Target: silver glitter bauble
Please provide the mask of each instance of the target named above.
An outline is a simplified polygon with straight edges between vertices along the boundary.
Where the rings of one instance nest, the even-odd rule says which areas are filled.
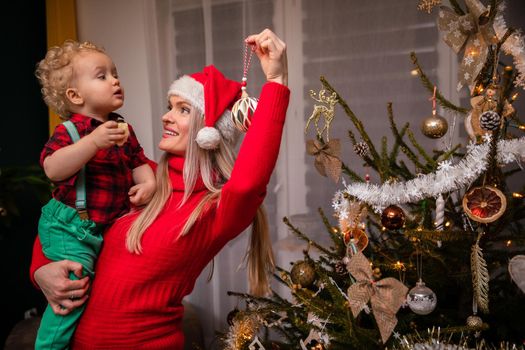
[[[483,321],[482,320],[479,316],[473,315],[471,316],[469,316],[466,321],[467,326],[473,328],[478,328],[482,326],[483,325]]]
[[[501,116],[497,113],[494,111],[486,111],[481,114],[480,119],[480,126],[483,130],[492,131],[497,130],[500,128],[501,122]]]
[[[420,279],[416,284],[416,286],[409,291],[407,297],[407,302],[411,310],[415,313],[419,315],[426,315],[432,312],[435,308],[437,304],[437,296],[430,288],[426,287],[424,282]]]

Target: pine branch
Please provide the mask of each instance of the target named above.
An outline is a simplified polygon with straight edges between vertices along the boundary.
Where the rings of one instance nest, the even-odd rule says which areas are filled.
[[[465,15],[465,13],[456,0],[450,0],[450,2],[454,10],[457,14],[461,16]]]
[[[259,303],[263,303],[270,304],[279,305],[279,303],[277,303],[271,299],[266,297],[260,297],[252,295],[246,293],[242,293],[238,292],[228,291],[227,294],[229,296],[235,296],[240,297],[247,300],[253,300],[258,302]]]
[[[405,235],[414,237],[423,240],[430,240],[434,241],[437,240],[446,241],[450,241],[471,240],[472,238],[468,231],[456,230],[445,230],[441,231],[425,229],[416,229],[414,230],[406,230]]]
[[[345,163],[341,163],[343,164],[341,165],[343,173],[349,177],[352,181],[359,182],[364,182],[363,178],[356,173],[354,171],[347,167]]]
[[[378,169],[377,164],[375,164],[373,160],[367,156],[365,156],[361,158],[365,161],[366,165],[370,166],[372,168],[377,171]],[[355,147],[357,145],[357,141],[352,131],[349,128],[348,133],[348,135],[351,140],[352,144]]]
[[[476,327],[469,326],[465,326],[449,327],[443,328],[439,331],[443,334],[448,334],[471,333],[479,331],[485,331],[489,329],[489,328],[488,324],[484,323],[480,326]]]
[[[300,238],[302,239],[312,246],[313,246],[323,253],[330,256],[335,257],[335,255],[331,252],[323,247],[303,233],[298,229],[294,226],[291,223],[287,217],[283,217],[283,221],[289,228],[291,230]]]
[[[361,136],[363,140],[368,146],[372,155],[372,159],[374,163],[379,162],[379,155],[375,148],[375,146],[372,142],[369,136],[366,132],[361,121],[355,115],[346,102],[339,94],[329,83],[324,76],[320,76],[320,80],[325,88],[331,93],[336,93],[338,103],[339,103],[358,131]]]
[[[404,161],[400,160],[399,165],[399,170],[403,176],[403,177],[405,180],[409,180],[414,178],[414,174],[409,170]]]
[[[393,146],[391,152],[389,156],[389,158],[391,162],[395,162],[399,154],[400,144],[398,141],[398,138],[402,140],[405,134],[408,129],[410,124],[409,123],[405,123],[405,124],[399,133],[396,125],[393,119],[392,103],[388,103],[390,107],[387,107],[388,112],[388,116],[391,127],[391,129],[395,137],[396,141]]]
[[[344,253],[346,248],[343,241],[338,234],[334,234],[333,227],[324,213],[323,209],[318,207],[318,211],[322,219],[324,225],[328,233],[329,232],[330,233],[330,237],[334,243],[335,247],[335,254],[336,255],[332,254],[329,256],[333,259],[335,255],[335,260],[339,259],[341,254],[342,256]]]
[[[389,168],[388,147],[386,135],[381,138],[381,168],[383,169],[383,173],[384,173],[390,177],[391,169]]]
[[[467,109],[455,105],[449,101],[440,93],[439,88],[436,91],[436,99],[440,105],[444,108],[464,115],[468,113]],[[435,84],[430,81],[430,80],[424,73],[418,62],[416,54],[412,51],[410,55],[414,65],[415,65],[420,77],[424,87],[431,93],[433,93]]]
[[[510,36],[511,35],[516,31],[514,28],[508,28],[507,30],[500,41],[498,42],[497,46],[497,50],[499,51],[501,47]],[[496,61],[495,64],[497,64]]]
[[[351,130],[349,128],[348,133],[348,137],[349,137],[351,141],[353,146],[355,146],[357,143],[357,138],[356,140],[355,136]]]
[[[460,144],[456,144],[455,146],[448,151],[444,152],[439,152],[440,154],[435,158],[438,159],[441,161],[446,160],[454,156],[457,156],[456,151],[462,147],[462,145]]]
[[[412,162],[417,167],[421,169],[425,169],[425,166],[421,163],[420,163],[418,158],[414,152],[410,148],[402,139],[402,134],[398,130],[394,120],[392,104],[390,101],[387,106],[388,116],[392,132],[396,140],[396,144],[399,145],[395,147],[400,147],[402,151]],[[409,129],[409,123],[406,124],[406,131],[410,130]]]
[[[409,140],[411,141],[412,145],[416,148],[419,153],[427,162],[426,166],[425,164],[425,169],[429,169],[431,171],[435,169],[437,165],[435,161],[425,150],[417,141],[414,135],[411,130],[408,130],[407,132]]]

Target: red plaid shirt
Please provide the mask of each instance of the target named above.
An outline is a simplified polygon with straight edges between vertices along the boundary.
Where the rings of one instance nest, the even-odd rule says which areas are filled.
[[[132,174],[133,169],[148,162],[131,126],[129,124],[129,138],[122,147],[115,146],[105,149],[99,150],[95,155],[86,165],[86,191],[87,209],[89,218],[98,224],[106,225],[112,223],[115,219],[129,211],[130,207],[128,192],[133,183]],[[59,124],[41,152],[40,161],[42,167],[45,158],[57,150],[73,143],[64,125]],[[53,198],[65,204],[74,208],[76,196],[75,182],[77,178],[77,173],[66,180],[55,182],[56,187],[53,192]],[[76,127],[81,138],[103,123],[95,119],[78,114],[73,114],[70,120]],[[121,116],[113,113],[109,119],[115,120]]]

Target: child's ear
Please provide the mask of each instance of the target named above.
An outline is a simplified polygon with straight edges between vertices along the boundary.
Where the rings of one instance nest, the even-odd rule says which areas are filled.
[[[76,88],[68,88],[65,94],[67,98],[73,105],[77,105],[78,106],[83,104],[84,103],[83,99],[78,92]]]

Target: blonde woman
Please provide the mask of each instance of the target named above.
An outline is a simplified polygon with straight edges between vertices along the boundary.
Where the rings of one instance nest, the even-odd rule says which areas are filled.
[[[104,244],[96,268],[96,276],[89,291],[89,298],[72,343],[73,349],[132,348],[145,346],[149,349],[183,349],[184,339],[181,324],[183,314],[182,299],[192,291],[195,281],[205,267],[224,245],[253,223],[253,229],[249,254],[249,277],[252,293],[262,295],[268,292],[268,272],[273,268],[273,258],[267,230],[266,219],[261,207],[269,180],[277,159],[288,102],[286,45],[269,29],[248,37],[245,42],[254,48],[268,82],[263,86],[258,106],[236,160],[234,156],[234,148],[237,134],[229,116],[229,108],[240,96],[241,84],[225,78],[214,66],[205,67],[203,71],[177,79],[168,90],[169,111],[162,117],[164,132],[158,147],[165,152],[157,168],[157,190],[152,200],[141,212],[131,214],[119,220],[105,233]],[[51,304],[62,305],[64,314],[85,303],[89,282],[87,278],[76,281],[66,279],[68,270],[79,274],[80,266],[68,261],[50,262],[41,254],[38,240],[35,245],[31,273]]]

